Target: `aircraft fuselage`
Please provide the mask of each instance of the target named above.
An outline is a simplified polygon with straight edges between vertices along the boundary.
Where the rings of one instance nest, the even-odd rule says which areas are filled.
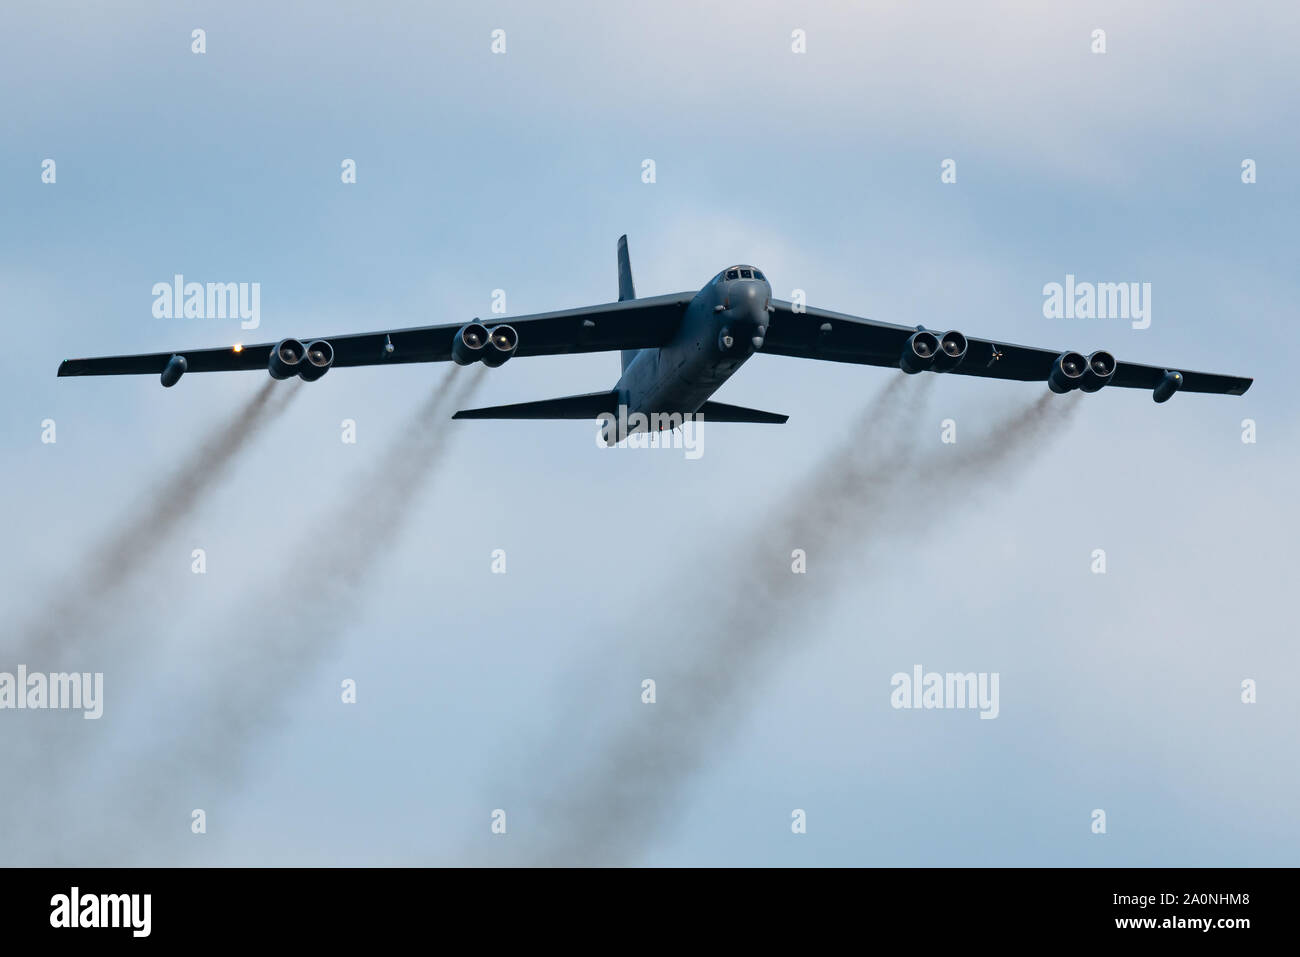
[[[762,344],[767,329],[772,287],[761,272],[745,265],[722,271],[692,299],[672,340],[663,347],[639,350],[625,368],[616,386],[621,404],[631,413],[695,413]],[[737,278],[726,278],[735,271]]]

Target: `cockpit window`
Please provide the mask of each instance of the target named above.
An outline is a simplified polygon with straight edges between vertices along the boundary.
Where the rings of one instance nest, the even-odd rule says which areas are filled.
[[[753,269],[753,275],[755,279],[765,281],[765,276],[757,269]]]
[[[748,279],[754,278],[753,274],[753,270],[749,268],[745,268],[740,270],[741,278]]]
[[[735,268],[726,270],[725,277],[728,280],[733,280],[739,278],[739,270]]]

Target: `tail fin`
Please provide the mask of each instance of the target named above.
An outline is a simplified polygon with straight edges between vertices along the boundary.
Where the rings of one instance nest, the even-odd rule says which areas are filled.
[[[618,272],[619,301],[632,300],[636,298],[632,275],[626,233],[619,238],[617,246]],[[624,350],[621,354],[621,369],[625,370],[638,350]]]
[[[627,239],[626,234],[619,238],[617,247],[618,267],[619,301],[632,300],[636,298],[631,270]]]

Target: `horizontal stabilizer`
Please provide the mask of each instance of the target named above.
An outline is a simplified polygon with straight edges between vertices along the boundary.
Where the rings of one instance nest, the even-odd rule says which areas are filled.
[[[458,411],[452,418],[459,419],[572,420],[594,420],[603,414],[618,415],[618,391],[607,391],[529,402]],[[784,424],[789,416],[709,401],[698,411],[705,421]]]
[[[734,422],[776,424],[785,424],[789,416],[710,401],[706,401],[698,413],[707,422]]]
[[[607,391],[529,402],[459,411],[452,417],[456,419],[511,419],[538,420],[585,419],[594,420],[603,413],[618,415],[618,392]]]

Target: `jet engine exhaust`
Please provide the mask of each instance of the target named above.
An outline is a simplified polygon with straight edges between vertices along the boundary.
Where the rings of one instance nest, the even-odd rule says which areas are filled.
[[[940,341],[933,333],[920,329],[907,340],[900,362],[901,370],[910,375],[926,371],[933,366],[941,349]]]
[[[1098,391],[1110,382],[1116,372],[1116,360],[1109,352],[1098,350],[1089,356],[1087,362],[1087,368],[1082,382],[1079,387],[1081,392],[1090,393]]]
[[[948,371],[959,366],[966,356],[968,344],[966,337],[958,331],[952,330],[945,333],[939,341],[939,349],[935,357],[933,368],[936,372]]]
[[[1048,385],[1052,392],[1063,394],[1080,387],[1083,383],[1088,366],[1088,361],[1079,352],[1067,351],[1059,356],[1054,363],[1048,377]]]
[[[452,359],[457,365],[464,366],[470,365],[483,357],[488,342],[489,334],[485,326],[475,321],[464,325],[457,333],[453,341],[451,352]]]
[[[268,370],[273,379],[282,380],[290,378],[298,374],[302,369],[305,352],[305,348],[301,342],[295,339],[289,338],[281,341],[273,348],[268,363]]]
[[[512,357],[518,345],[519,339],[518,333],[512,326],[503,324],[495,327],[490,331],[487,344],[483,351],[482,360],[484,365],[493,368],[501,366]]]
[[[224,790],[239,782],[249,748],[285,716],[264,707],[313,673],[315,666],[331,654],[363,605],[361,589],[404,529],[404,520],[422,494],[428,493],[448,447],[450,412],[468,400],[484,379],[484,367],[463,371],[451,364],[430,396],[418,406],[393,442],[340,497],[329,515],[365,515],[365,521],[336,525],[327,541],[313,534],[303,537],[257,606],[273,608],[284,594],[329,594],[330,601],[298,605],[292,628],[257,624],[236,643],[222,648],[217,667],[203,671],[202,686],[190,695],[182,732],[154,752],[140,757],[140,767],[121,776],[122,799],[116,804],[129,809],[129,819],[119,822],[132,833],[112,859],[146,853],[162,811],[160,794],[134,804],[126,793],[131,781],[160,778],[182,792]]]
[[[314,381],[325,375],[332,366],[334,359],[334,351],[330,343],[324,340],[316,340],[306,347],[304,359],[300,364],[301,368],[298,374],[303,381]]]
[[[135,670],[151,651],[149,636],[162,633],[157,629],[123,628],[132,599],[151,560],[174,541],[172,534],[223,478],[256,437],[287,409],[298,389],[283,390],[273,381],[264,381],[253,396],[231,414],[176,471],[120,516],[117,524],[92,545],[88,558],[76,573],[49,588],[27,626],[17,630],[18,642],[4,650],[8,662],[25,664],[34,671],[82,671],[91,651],[95,661],[110,661],[124,674]],[[0,841],[12,855],[25,852],[28,845],[44,853],[51,850],[35,842],[62,840],[63,828],[26,829],[26,837],[12,832],[12,825],[67,790],[64,778],[77,762],[49,764],[48,755],[102,746],[98,736],[87,737],[88,725],[75,714],[73,722],[43,720],[29,724],[26,735],[0,735],[0,766],[29,771],[11,775],[0,795],[0,821],[11,826]],[[51,863],[43,855],[39,863]]]
[[[84,639],[83,630],[93,615],[102,617],[109,602],[167,542],[171,532],[199,504],[203,496],[227,474],[231,466],[252,440],[287,408],[293,392],[272,402],[276,383],[266,382],[216,430],[212,431],[187,462],[153,489],[93,546],[83,568],[53,588],[28,627],[19,631],[23,644],[18,659],[43,657],[56,639],[65,647]]]
[[[743,544],[740,561],[712,566],[745,568],[744,587],[711,581],[712,594],[736,594],[665,651],[662,632],[636,635],[638,669],[656,675],[658,686],[672,689],[671,699],[656,704],[653,717],[631,720],[592,745],[585,764],[546,794],[541,807],[551,831],[532,851],[530,864],[632,863],[652,848],[661,828],[670,820],[683,790],[740,721],[745,704],[803,616],[838,585],[835,574],[791,575],[788,562],[795,543],[822,569],[849,568],[859,577],[864,567],[857,550],[868,540],[877,553],[891,553],[942,527],[943,511],[922,512],[921,524],[908,508],[920,484],[927,496],[961,491],[965,497],[995,492],[1076,405],[1045,394],[1031,405],[999,418],[985,436],[931,457],[916,455],[923,404],[899,402],[898,379],[870,403],[860,422],[867,435],[826,456],[772,523]],[[754,563],[753,555],[770,555],[770,563]]]

